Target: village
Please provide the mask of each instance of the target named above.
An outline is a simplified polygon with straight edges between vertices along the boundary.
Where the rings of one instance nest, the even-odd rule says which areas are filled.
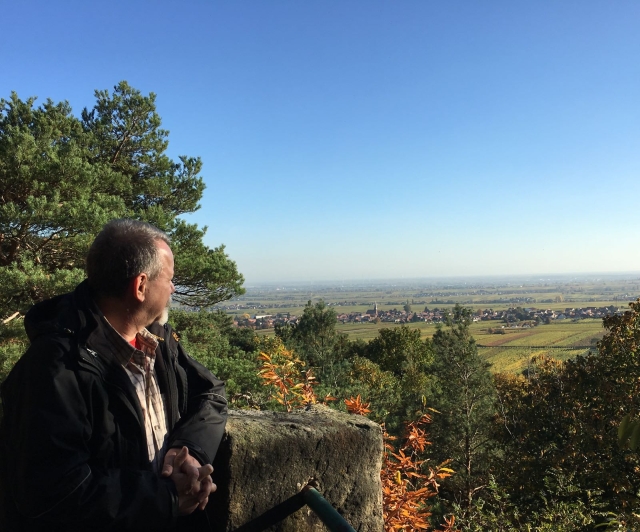
[[[473,322],[488,321],[495,321],[502,322],[504,327],[512,328],[521,327],[530,327],[542,324],[548,324],[553,321],[591,319],[599,319],[612,314],[620,313],[622,309],[613,305],[600,307],[567,308],[563,310],[541,309],[529,307],[516,307],[503,310],[479,309],[472,316]],[[445,308],[436,308],[430,309],[426,307],[420,312],[411,310],[410,305],[406,305],[401,309],[382,310],[374,303],[373,308],[363,312],[339,313],[336,317],[338,323],[368,323],[377,324],[382,322],[402,324],[419,322],[438,323],[444,322],[451,309]],[[247,327],[255,329],[268,329],[273,328],[277,325],[295,325],[300,317],[287,313],[257,314],[252,316],[245,314],[234,317],[234,325],[240,327]]]

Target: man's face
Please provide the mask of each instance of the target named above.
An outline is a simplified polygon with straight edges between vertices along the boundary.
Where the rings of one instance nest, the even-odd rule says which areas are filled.
[[[150,319],[148,323],[158,321],[166,323],[168,316],[168,311],[171,301],[171,296],[174,292],[175,288],[172,281],[174,273],[174,261],[172,252],[169,246],[164,242],[160,240],[156,243],[163,266],[161,273],[155,279],[148,281],[147,293],[145,299],[145,303]]]

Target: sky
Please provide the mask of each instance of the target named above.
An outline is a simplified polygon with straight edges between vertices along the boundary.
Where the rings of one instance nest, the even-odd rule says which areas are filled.
[[[76,114],[95,103],[94,90],[111,89],[122,79],[145,94],[154,92],[163,127],[170,131],[168,155],[201,156],[206,187],[199,211],[184,218],[208,229],[205,241],[211,248],[223,244],[249,286],[265,282],[325,281],[430,277],[640,271],[640,2],[564,1],[299,0],[175,1],[0,0],[0,98],[38,96],[38,102],[68,100]]]

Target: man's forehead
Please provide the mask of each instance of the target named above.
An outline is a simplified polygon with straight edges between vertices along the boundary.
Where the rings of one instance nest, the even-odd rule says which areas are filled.
[[[171,249],[167,243],[161,240],[155,242],[160,255],[164,260],[168,260],[172,267],[174,260],[173,258],[173,254]]]
[[[161,240],[156,240],[156,246],[159,250],[161,253],[165,253],[171,255],[172,257],[172,251],[170,247],[165,241]]]

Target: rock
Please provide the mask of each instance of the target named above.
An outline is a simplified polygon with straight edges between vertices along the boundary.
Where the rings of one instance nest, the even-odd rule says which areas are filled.
[[[300,491],[310,480],[315,481],[317,489],[332,506],[358,531],[383,531],[380,472],[383,446],[380,426],[363,417],[345,414],[319,405],[308,410],[289,413],[280,413],[261,411],[230,411],[225,437],[214,462],[214,481],[219,489],[211,496],[207,509],[215,532],[231,532],[239,529],[243,532],[262,530],[256,519],[280,518],[283,509],[299,509],[278,523],[266,529],[275,532],[306,532],[327,530],[318,517],[301,501]]]

